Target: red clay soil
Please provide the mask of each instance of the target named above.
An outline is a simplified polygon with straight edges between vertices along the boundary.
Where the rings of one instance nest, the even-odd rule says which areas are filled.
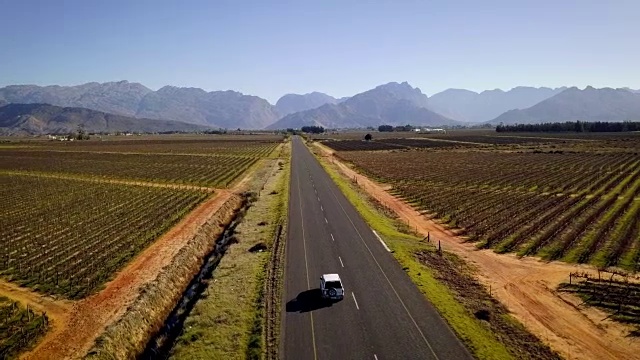
[[[606,319],[606,314],[594,308],[578,307],[581,302],[578,298],[568,294],[559,294],[555,290],[560,283],[568,281],[569,273],[573,271],[596,272],[592,266],[574,265],[558,262],[544,262],[532,257],[520,258],[513,255],[501,255],[489,250],[480,250],[440,224],[422,215],[408,204],[388,193],[388,185],[380,184],[358,173],[333,156],[333,151],[316,143],[323,153],[324,157],[331,160],[348,179],[357,179],[357,184],[374,198],[395,212],[401,220],[423,235],[430,233],[432,239],[441,241],[443,249],[456,254],[477,268],[480,281],[491,288],[494,296],[504,304],[514,316],[534,334],[567,359],[640,359],[640,339],[626,336],[631,328]]]

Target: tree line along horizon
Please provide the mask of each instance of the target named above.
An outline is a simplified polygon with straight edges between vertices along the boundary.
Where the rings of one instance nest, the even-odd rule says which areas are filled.
[[[625,121],[623,122],[600,122],[569,121],[565,122],[544,123],[532,124],[520,124],[506,125],[501,123],[495,127],[495,132],[631,132],[640,131],[640,122]],[[421,128],[409,124],[402,126],[385,125],[378,126],[378,132],[406,132]],[[318,134],[328,131],[324,126],[302,126],[299,131],[306,133]],[[290,133],[296,133],[296,129],[290,128],[285,130]],[[375,131],[375,127],[367,127],[367,130]],[[489,123],[482,127],[493,127]]]

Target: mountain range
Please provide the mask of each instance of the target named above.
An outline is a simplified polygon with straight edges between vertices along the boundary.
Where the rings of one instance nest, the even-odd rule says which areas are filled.
[[[78,126],[82,126],[87,132],[154,132],[179,131],[200,131],[209,129],[208,127],[168,120],[144,119],[111,114],[84,108],[66,107],[35,103],[33,104],[7,104],[0,107],[0,134],[4,135],[27,134],[64,134],[76,131]]]
[[[389,83],[347,98],[335,98],[326,94],[315,92],[302,95],[288,94],[280,98],[274,106],[262,98],[233,91],[206,91],[202,89],[166,86],[154,91],[138,83],[121,82],[91,83],[75,86],[57,86],[13,85],[0,88],[0,106],[7,103],[43,103],[64,107],[84,108],[132,118],[171,120],[211,127],[235,129],[267,129],[299,128],[306,125],[319,125],[329,128],[375,127],[382,124],[431,126],[481,123],[548,122],[581,119],[615,120],[635,117],[637,96],[640,91],[627,88],[615,89],[595,89],[590,87],[581,91],[576,88],[549,88],[517,87],[507,91],[497,89],[478,93],[461,89],[449,89],[429,97],[407,83]]]
[[[121,81],[104,83],[91,83],[75,86],[56,86],[15,85],[0,88],[0,100],[12,103],[44,103],[65,107],[79,107],[127,116],[167,120],[174,120],[213,127],[253,129],[263,128],[277,120],[279,116],[275,107],[262,98],[246,95],[233,91],[215,91],[209,92],[196,88],[182,88],[166,86],[156,91],[151,90],[140,84]]]
[[[640,93],[630,91],[626,89],[618,89],[606,88],[598,89],[588,86],[583,91],[574,86],[554,96],[526,109],[508,111],[489,122],[495,124],[516,124],[574,121],[640,121]]]
[[[428,126],[451,125],[462,124],[427,109],[428,99],[418,88],[414,88],[406,82],[400,83],[392,82],[353,96],[346,100],[337,104],[326,104],[314,109],[289,114],[266,128],[270,129],[299,128],[303,126],[322,126],[326,128],[351,128],[376,127],[383,124],[394,125],[404,125],[408,124]]]

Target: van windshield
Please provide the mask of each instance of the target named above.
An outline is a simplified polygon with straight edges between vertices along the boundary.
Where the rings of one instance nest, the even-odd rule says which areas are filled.
[[[342,287],[341,282],[337,281],[328,281],[325,283],[325,287],[328,288],[332,288],[341,289]]]

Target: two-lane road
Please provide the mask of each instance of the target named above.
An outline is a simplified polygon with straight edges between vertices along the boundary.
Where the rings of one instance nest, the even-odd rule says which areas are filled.
[[[294,137],[293,142],[285,274],[284,310],[282,356],[286,359],[379,359],[438,359],[443,360],[472,358],[445,322],[412,282],[375,234],[361,217],[298,137]],[[339,273],[346,291],[344,300],[328,306],[320,300],[319,277],[324,273]]]

